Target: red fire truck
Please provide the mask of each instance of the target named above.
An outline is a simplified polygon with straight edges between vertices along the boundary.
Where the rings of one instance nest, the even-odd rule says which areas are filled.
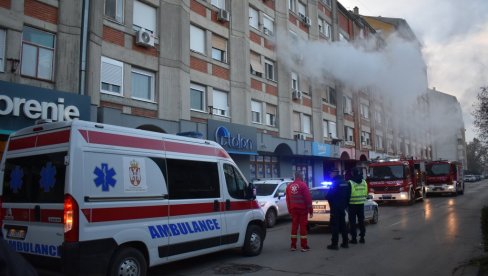
[[[426,194],[441,194],[448,193],[454,196],[460,194],[464,194],[463,167],[461,163],[456,161],[439,160],[435,161],[431,161],[426,164]]]
[[[393,201],[404,202],[412,204],[418,199],[423,200],[425,197],[425,161],[421,160],[405,159],[389,159],[383,159],[375,160],[368,165],[368,174],[367,179],[369,194],[372,195],[375,201]]]

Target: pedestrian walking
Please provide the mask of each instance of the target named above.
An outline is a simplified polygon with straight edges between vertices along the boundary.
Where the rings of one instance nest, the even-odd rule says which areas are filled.
[[[342,175],[340,175],[338,170],[332,170],[330,174],[330,178],[332,182],[330,187],[326,196],[330,206],[330,223],[332,234],[331,244],[327,246],[327,249],[338,250],[339,234],[341,234],[342,238],[342,242],[340,246],[344,248],[348,248],[348,231],[345,220],[346,211],[350,198],[351,190],[349,184],[347,183]]]
[[[294,181],[287,186],[286,193],[286,199],[287,207],[292,219],[291,240],[291,251],[296,251],[297,247],[298,230],[299,232],[301,251],[304,252],[309,251],[310,247],[308,246],[307,233],[308,216],[313,217],[312,201],[308,186],[303,181],[303,176],[300,171],[296,171]]]
[[[359,228],[359,243],[365,243],[365,232],[366,234],[364,219],[364,204],[366,200],[368,193],[367,182],[363,179],[362,168],[357,167],[352,170],[351,174],[351,178],[349,181],[351,188],[351,197],[349,203],[348,209],[350,228],[350,232],[351,238],[350,243],[357,244],[357,228]]]

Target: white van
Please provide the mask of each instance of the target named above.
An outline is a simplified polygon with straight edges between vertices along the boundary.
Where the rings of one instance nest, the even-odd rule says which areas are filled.
[[[134,275],[145,275],[149,267],[230,248],[241,247],[245,255],[252,256],[260,254],[266,234],[264,214],[255,198],[253,186],[248,183],[226,151],[215,142],[204,140],[76,120],[69,122],[62,122],[37,125],[20,130],[10,136],[0,168],[0,223],[3,237],[14,250],[21,253],[37,266],[47,264],[58,269],[67,275],[117,275],[127,273]]]

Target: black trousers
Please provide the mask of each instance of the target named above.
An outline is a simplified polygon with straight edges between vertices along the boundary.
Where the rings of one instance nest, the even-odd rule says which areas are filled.
[[[345,214],[346,210],[345,206],[331,206],[331,212],[330,225],[332,234],[332,238],[331,241],[333,245],[338,245],[339,237],[340,233],[342,237],[342,241],[344,244],[348,244],[348,235],[347,228],[345,220]]]
[[[350,204],[348,208],[349,221],[350,225],[350,231],[351,237],[352,239],[356,239],[357,235],[357,228],[359,228],[359,235],[360,237],[364,237],[366,232],[365,228],[364,219],[365,221],[364,214],[364,204]]]

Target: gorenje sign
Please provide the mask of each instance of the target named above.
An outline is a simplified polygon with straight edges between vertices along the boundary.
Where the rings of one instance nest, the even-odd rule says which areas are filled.
[[[5,115],[20,116],[21,113],[31,119],[50,119],[54,121],[64,121],[79,118],[80,112],[76,106],[70,105],[65,107],[64,102],[64,98],[58,98],[57,103],[49,102],[44,101],[40,102],[34,99],[28,99],[16,97],[12,98],[7,95],[0,95],[0,115]]]
[[[75,119],[90,120],[90,97],[81,95],[42,88],[14,83],[0,81],[0,128],[4,130],[9,130],[13,131],[34,124],[37,119],[46,119],[54,121],[65,121]]]

